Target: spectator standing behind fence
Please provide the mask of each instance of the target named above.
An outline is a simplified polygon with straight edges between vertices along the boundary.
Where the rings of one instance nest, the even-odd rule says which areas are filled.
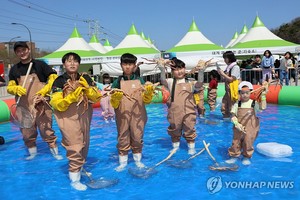
[[[294,80],[295,83],[296,81],[296,70],[295,69],[297,68],[298,62],[297,64],[297,59],[292,55],[291,59],[292,61],[292,67],[290,69],[289,78],[291,81],[291,76]]]
[[[269,82],[272,78],[272,73],[273,75],[275,73],[274,68],[274,58],[269,50],[266,50],[263,55],[263,58],[261,63],[262,73],[262,82],[265,81]]]
[[[280,68],[279,66],[280,74],[280,84],[283,85],[283,79],[285,79],[285,83],[288,87],[289,83],[289,76],[288,71],[289,73],[289,68],[292,67],[293,64],[291,58],[292,58],[292,54],[290,52],[286,52],[284,55],[284,56],[280,61]]]
[[[259,55],[255,55],[254,58],[252,65],[253,68],[260,68],[261,64],[262,60],[261,62],[261,56]]]
[[[252,65],[253,75],[252,84],[256,84],[260,81],[261,73],[260,71],[261,67],[260,69],[261,63],[261,56],[259,55],[255,55],[253,60]]]

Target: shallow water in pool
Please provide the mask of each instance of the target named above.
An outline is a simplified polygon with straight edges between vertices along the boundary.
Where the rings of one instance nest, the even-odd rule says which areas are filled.
[[[182,138],[179,151],[168,161],[156,167],[157,173],[143,179],[135,177],[127,170],[119,173],[113,170],[118,164],[118,156],[116,147],[117,141],[116,123],[105,123],[101,116],[99,108],[94,109],[91,131],[91,141],[88,158],[85,168],[92,173],[92,177],[96,180],[102,177],[109,179],[119,179],[119,183],[111,187],[97,190],[92,189],[82,192],[77,191],[71,188],[68,177],[68,161],[65,156],[66,150],[60,145],[61,135],[55,121],[53,126],[58,137],[59,149],[64,156],[63,160],[57,161],[52,157],[46,144],[39,136],[37,141],[38,153],[37,157],[31,161],[25,161],[27,154],[20,132],[17,127],[10,123],[0,124],[0,135],[5,138],[6,144],[0,146],[0,199],[132,199],[198,199],[202,198],[219,199],[236,199],[240,198],[249,199],[281,199],[285,198],[300,199],[300,164],[299,160],[300,150],[299,144],[300,138],[300,107],[269,105],[267,110],[258,114],[261,121],[261,128],[255,144],[266,142],[276,142],[292,146],[294,154],[290,157],[277,159],[264,156],[255,151],[250,166],[242,166],[240,159],[236,164],[240,166],[238,171],[213,171],[208,168],[214,163],[206,152],[193,159],[189,163],[189,168],[173,167],[169,164],[188,158],[186,141]],[[170,138],[166,131],[168,124],[166,117],[167,105],[159,104],[151,104],[147,106],[148,120],[145,130],[142,162],[148,167],[152,167],[168,156],[172,147]],[[232,139],[232,123],[223,121],[220,111],[213,113],[207,112],[206,119],[197,119],[196,129],[198,136],[196,140],[196,151],[203,149],[202,139],[211,144],[209,149],[218,162],[222,163],[228,158],[227,151]],[[128,168],[135,169],[132,155],[130,152]],[[82,177],[82,182],[87,183],[91,181],[86,177]]]

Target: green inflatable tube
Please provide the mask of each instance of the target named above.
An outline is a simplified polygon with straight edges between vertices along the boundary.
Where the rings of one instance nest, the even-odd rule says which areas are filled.
[[[225,93],[225,88],[224,84],[218,84],[217,93],[217,97],[223,97]],[[207,95],[208,91],[209,90],[205,89],[204,96],[204,101],[207,102]]]
[[[1,109],[0,116],[0,122],[5,122],[10,120],[10,112],[9,108],[5,102],[1,100],[0,101],[0,111]]]
[[[279,93],[278,100],[278,105],[291,105],[300,106],[300,87],[298,86],[283,86]]]
[[[152,98],[152,102],[155,103],[162,103],[162,100],[163,96],[162,98],[162,93],[159,89],[159,91],[156,91]]]

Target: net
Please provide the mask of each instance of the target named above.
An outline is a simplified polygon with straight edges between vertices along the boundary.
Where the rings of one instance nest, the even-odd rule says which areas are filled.
[[[32,128],[35,122],[35,120],[31,112],[26,108],[22,106],[15,104],[13,105],[12,105],[10,110],[11,116],[11,120],[13,123],[21,128]]]

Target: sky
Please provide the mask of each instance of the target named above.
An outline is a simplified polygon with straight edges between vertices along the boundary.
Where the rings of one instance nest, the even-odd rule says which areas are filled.
[[[30,30],[32,41],[36,43],[36,47],[42,50],[54,51],[60,47],[67,41],[75,27],[76,27],[84,39],[89,42],[90,36],[97,28],[89,29],[89,26],[93,28],[96,23],[99,28],[99,38],[102,44],[103,39],[108,39],[113,47],[117,46],[127,34],[132,24],[134,24],[138,32],[143,31],[146,36],[149,36],[159,50],[167,50],[175,46],[188,31],[193,19],[204,36],[216,44],[226,46],[236,31],[239,33],[245,24],[250,29],[257,14],[268,29],[272,29],[277,28],[281,25],[287,23],[300,16],[299,8],[300,4],[299,0],[290,0],[286,2],[279,0],[210,0],[206,1],[198,0],[176,0],[171,1],[161,0],[55,0],[0,0],[1,4],[0,21],[0,42],[5,42],[21,40],[25,41],[29,41],[29,33],[23,25],[13,25],[10,23],[20,23],[26,26]]]

